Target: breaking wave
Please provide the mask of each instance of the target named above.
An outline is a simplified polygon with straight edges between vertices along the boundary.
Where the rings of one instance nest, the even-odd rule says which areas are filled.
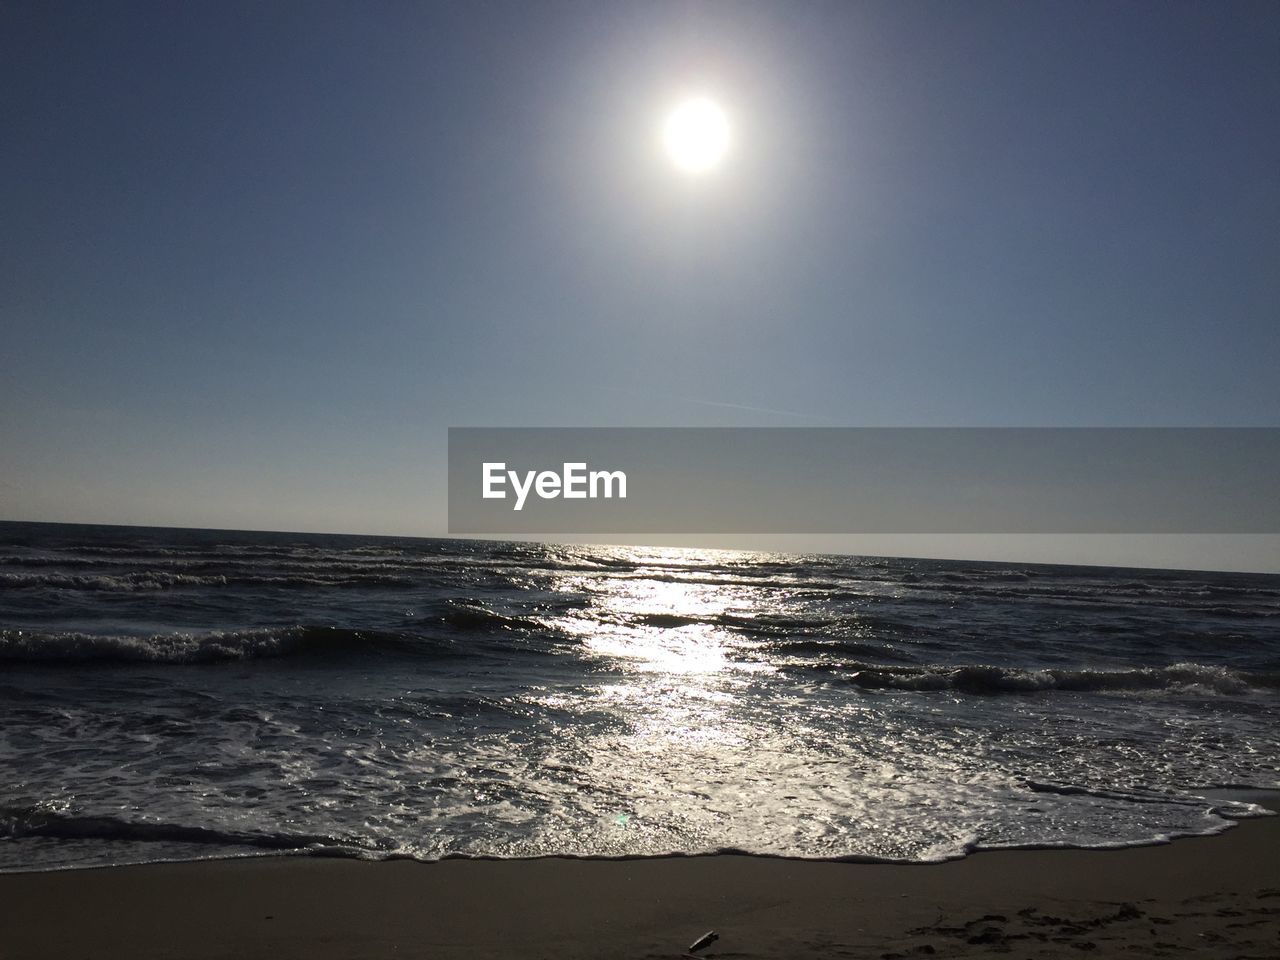
[[[363,837],[339,837],[317,834],[227,830],[155,821],[132,821],[109,815],[79,815],[47,809],[40,804],[28,807],[0,809],[0,838],[13,839],[36,837],[76,840],[159,842],[220,847],[248,846],[266,850],[299,851],[331,849],[338,851],[380,850],[386,847]]]
[[[93,663],[202,664],[310,654],[393,651],[423,655],[442,655],[453,650],[454,645],[448,641],[391,632],[321,627],[298,626],[234,631],[215,631],[199,634],[183,633],[157,634],[149,636],[97,635],[74,632],[0,631],[0,662],[21,663]]]
[[[150,570],[109,574],[35,573],[0,573],[0,587],[15,589],[58,589],[130,592],[137,591],[236,586],[280,588],[333,588],[410,587],[423,584],[425,577],[357,572],[346,572],[334,575],[316,574],[294,575],[241,575],[225,574],[203,575]]]
[[[1179,663],[1167,667],[1119,670],[1069,669],[1056,668],[1028,669],[981,665],[940,666],[934,665],[920,667],[853,664],[841,665],[818,665],[815,669],[833,673],[845,682],[864,689],[914,691],[950,691],[982,695],[1034,693],[1049,691],[1089,692],[1164,691],[1197,689],[1218,694],[1243,694],[1251,690],[1280,688],[1280,671],[1245,671],[1193,663]]]

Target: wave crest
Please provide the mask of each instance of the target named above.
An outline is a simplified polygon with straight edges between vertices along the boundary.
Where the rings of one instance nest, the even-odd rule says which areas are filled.
[[[290,627],[195,633],[156,634],[151,636],[97,635],[74,632],[47,633],[19,630],[0,630],[0,662],[33,663],[113,663],[200,664],[295,655],[390,650],[422,654],[439,654],[453,648],[449,642],[385,632],[325,627],[294,626]]]
[[[1056,668],[1030,669],[982,665],[908,667],[854,664],[819,667],[837,674],[845,682],[864,689],[926,692],[943,690],[983,695],[1053,691],[1082,692],[1187,690],[1195,688],[1219,694],[1242,694],[1250,690],[1280,687],[1280,673],[1239,671],[1223,667],[1191,663],[1179,663],[1167,667],[1120,670],[1070,669]]]

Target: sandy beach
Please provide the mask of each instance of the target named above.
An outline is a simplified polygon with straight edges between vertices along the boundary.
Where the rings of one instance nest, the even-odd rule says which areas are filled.
[[[318,958],[679,957],[701,934],[714,929],[720,939],[698,955],[723,958],[808,957],[1076,957],[1080,956],[1265,958],[1277,956],[1280,939],[1280,818],[1249,820],[1219,836],[1182,839],[1165,845],[1117,850],[996,851],[938,865],[872,865],[730,856],[614,861],[549,859],[520,861],[368,862],[293,857],[164,864],[0,876],[0,898],[10,919],[0,953],[7,958],[313,957]]]

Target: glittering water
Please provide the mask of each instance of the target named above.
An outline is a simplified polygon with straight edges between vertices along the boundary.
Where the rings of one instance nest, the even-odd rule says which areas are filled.
[[[936,860],[995,845],[1127,845],[1220,828],[1257,809],[1225,798],[1213,788],[1280,784],[1280,577],[695,551],[0,523],[0,870],[280,852],[360,856],[624,856],[735,850],[795,856]]]

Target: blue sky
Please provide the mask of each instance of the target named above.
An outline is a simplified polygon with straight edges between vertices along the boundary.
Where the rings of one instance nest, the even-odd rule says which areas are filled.
[[[8,3],[0,11],[0,515],[9,518],[430,534],[444,531],[445,428],[452,425],[1280,425],[1280,13],[1274,3],[460,4],[194,4]],[[731,115],[734,145],[723,169],[696,181],[678,174],[660,153],[655,126],[681,94],[710,93]]]

